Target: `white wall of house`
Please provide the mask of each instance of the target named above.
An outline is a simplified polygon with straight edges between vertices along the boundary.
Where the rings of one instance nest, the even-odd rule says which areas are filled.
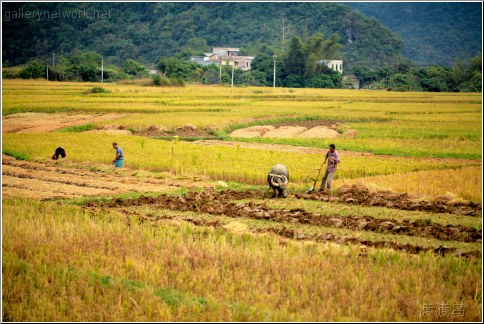
[[[326,65],[329,66],[327,67],[342,74],[343,72],[343,61],[341,60],[322,60],[318,62]]]

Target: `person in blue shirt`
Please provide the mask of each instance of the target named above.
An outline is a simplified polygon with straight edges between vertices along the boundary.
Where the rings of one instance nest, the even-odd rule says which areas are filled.
[[[117,168],[121,168],[123,164],[124,160],[124,157],[122,149],[118,146],[117,142],[113,142],[113,147],[116,151],[116,156],[114,160],[112,161],[116,169]]]

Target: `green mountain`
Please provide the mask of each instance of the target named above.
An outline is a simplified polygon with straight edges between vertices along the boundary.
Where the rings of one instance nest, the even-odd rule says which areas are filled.
[[[353,2],[345,4],[360,11],[364,14],[378,19],[393,31],[401,36],[404,41],[404,55],[419,64],[426,65],[435,64],[452,65],[456,59],[467,60],[473,57],[482,51],[482,3],[470,2],[444,2],[440,3],[426,2],[380,3],[382,2],[368,3]]]
[[[3,55],[5,65],[21,64],[33,58],[39,58],[51,62],[52,56],[67,55],[80,51],[95,51],[101,53],[107,63],[120,64],[130,58],[151,66],[157,63],[160,57],[170,56],[188,49],[200,52],[207,51],[213,46],[226,46],[241,47],[245,54],[257,55],[268,48],[278,49],[287,48],[290,37],[296,35],[305,40],[317,31],[327,37],[334,33],[340,34],[342,47],[338,54],[344,58],[346,68],[359,64],[373,67],[387,63],[393,64],[400,59],[403,43],[400,37],[375,19],[368,18],[350,7],[334,3],[260,3],[3,3],[2,21]]]

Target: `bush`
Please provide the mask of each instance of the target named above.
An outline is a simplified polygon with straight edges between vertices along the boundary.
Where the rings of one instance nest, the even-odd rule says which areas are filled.
[[[180,78],[167,78],[166,76],[162,76],[157,74],[152,76],[152,85],[155,86],[185,86],[184,81]]]
[[[36,59],[30,61],[25,68],[22,69],[19,74],[21,78],[26,79],[45,78],[46,76],[46,67],[44,63],[41,61]]]
[[[84,92],[84,94],[91,94],[106,93],[110,93],[112,92],[99,86],[96,86]]]
[[[305,80],[304,84],[306,88],[334,88],[336,87],[333,81],[329,75],[322,74],[311,78],[306,80]]]
[[[149,74],[148,73],[146,69],[143,65],[136,61],[131,59],[127,59],[129,60],[126,60],[123,66],[123,72],[128,75],[135,77],[145,77]]]
[[[182,78],[178,77],[176,78],[170,78],[169,81],[170,85],[175,86],[183,86],[181,87],[185,86],[185,84]]]
[[[296,75],[289,75],[286,79],[286,86],[292,88],[302,88],[304,83],[304,78]]]
[[[156,86],[160,86],[161,84],[161,76],[157,74],[152,76],[153,85]]]

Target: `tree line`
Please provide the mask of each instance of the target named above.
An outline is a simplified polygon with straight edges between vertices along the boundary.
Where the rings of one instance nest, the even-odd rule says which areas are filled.
[[[275,85],[279,87],[308,88],[343,88],[342,74],[327,67],[322,61],[341,58],[339,51],[341,47],[338,33],[325,38],[318,32],[304,41],[295,35],[290,39],[284,52],[274,46],[265,46],[261,48],[261,54],[257,55],[252,62],[252,69],[248,71],[237,69],[232,70],[231,66],[201,65],[189,60],[190,56],[200,54],[193,50],[185,50],[172,57],[162,57],[156,66],[158,74],[149,76],[146,66],[132,59],[128,59],[120,65],[107,64],[102,67],[103,61],[101,54],[90,52],[80,52],[68,57],[61,57],[55,65],[39,59],[32,60],[20,68],[3,68],[3,78],[47,78],[54,81],[85,81],[96,82],[102,79],[106,82],[113,82],[151,77],[150,84],[155,86],[172,85],[180,86],[186,83],[205,84],[231,84],[233,75],[233,83],[238,86],[273,86],[275,72]],[[377,69],[372,69],[362,65],[358,65],[344,72],[358,77],[361,88],[374,89],[385,89],[397,91],[464,92],[482,91],[482,53],[467,62],[457,61],[453,67],[433,66],[422,68],[404,59],[397,65],[385,65]]]
[[[378,69],[371,69],[364,66],[357,66],[352,68],[351,71],[359,79],[361,88],[376,89],[387,89],[397,91],[418,91],[441,92],[477,92],[482,91],[482,52],[472,59],[465,62],[459,60],[451,67],[436,65],[425,67],[420,67],[410,62],[404,63],[397,66],[385,66]]]

